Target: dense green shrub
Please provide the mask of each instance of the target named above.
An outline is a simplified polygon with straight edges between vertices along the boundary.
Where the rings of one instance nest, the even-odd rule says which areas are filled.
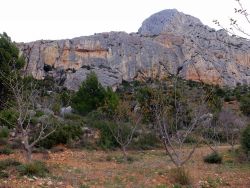
[[[0,79],[0,101],[1,101],[0,105],[0,109],[4,108],[3,107],[2,103],[3,104],[9,99],[11,94],[10,93],[8,86],[3,82],[6,81],[6,78],[10,78],[12,76],[13,70],[19,70],[23,67],[25,63],[24,58],[19,55],[19,50],[16,46],[14,42],[12,42],[10,37],[5,33],[1,34],[0,35],[0,68],[1,72]]]
[[[8,143],[9,129],[6,127],[1,127],[0,130],[0,145],[6,146]]]
[[[1,128],[0,129],[0,138],[8,138],[9,134],[9,129],[7,127],[3,127]]]
[[[81,86],[79,89],[72,98],[72,105],[73,109],[77,112],[82,115],[85,115],[94,110],[96,110],[100,107],[103,107],[103,110],[105,110],[105,112],[112,112],[116,107],[118,103],[119,99],[118,95],[114,92],[109,87],[106,89],[100,84],[96,75],[93,71],[87,77],[85,81],[83,81]]]
[[[65,121],[65,122],[60,124],[54,133],[53,133],[43,140],[40,141],[38,145],[39,147],[43,147],[44,148],[49,149],[56,145],[61,144],[68,144],[72,141],[77,139],[81,136],[83,132],[82,129],[82,125],[77,122],[75,123],[71,121]]]
[[[250,93],[249,93],[245,95],[240,98],[240,108],[243,113],[248,116],[250,116]]]
[[[104,112],[110,115],[114,112],[117,107],[119,103],[119,99],[118,94],[117,94],[114,92],[113,91],[109,86],[105,91],[105,100],[104,98],[105,102],[103,103],[105,103],[102,109],[103,111]]]
[[[67,90],[63,90],[60,94],[60,100],[62,104],[62,106],[67,106],[71,105],[72,94],[73,93]]]
[[[114,126],[115,125],[111,122],[102,120],[95,120],[91,121],[91,119],[88,123],[89,126],[98,129],[100,132],[100,137],[97,143],[97,146],[102,148],[105,149],[113,149],[119,146],[117,142],[111,132],[110,127]]]
[[[249,154],[250,152],[250,123],[243,131],[241,135],[241,143],[242,149],[243,149],[245,153]]]
[[[33,162],[25,164],[23,164],[19,166],[18,165],[18,170],[21,175],[33,176],[37,176],[42,177],[46,176],[46,173],[47,175],[49,171],[47,167],[44,162],[38,161],[33,161]]]
[[[72,107],[80,114],[85,115],[93,110],[94,110],[103,105],[105,100],[105,90],[99,82],[97,77],[95,73],[91,72],[87,77],[85,81],[83,81],[78,91],[72,99]]]
[[[213,164],[217,164],[222,163],[222,157],[219,153],[215,152],[214,152],[210,154],[206,156],[205,156],[203,160],[204,160],[204,162]]]
[[[11,109],[3,109],[5,110],[1,110],[0,113],[0,125],[3,126],[10,128],[13,128],[15,125],[17,121],[17,112]]]

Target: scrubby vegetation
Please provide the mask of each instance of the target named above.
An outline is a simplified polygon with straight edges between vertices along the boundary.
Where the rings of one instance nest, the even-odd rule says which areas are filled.
[[[49,172],[48,169],[44,163],[40,161],[33,161],[32,163],[24,164],[19,165],[17,168],[19,172],[21,175],[34,176],[43,177]]]
[[[18,56],[18,51],[7,35],[3,34],[0,41],[1,50],[0,57],[1,75],[8,75],[8,77],[0,76],[1,95],[0,116],[0,156],[7,157],[22,153],[27,162],[22,164],[16,161],[0,161],[0,176],[4,178],[9,176],[12,171],[17,174],[28,176],[45,176],[50,168],[55,169],[63,167],[46,166],[46,162],[33,160],[32,155],[34,151],[43,156],[43,161],[50,160],[50,156],[58,155],[70,149],[78,151],[85,149],[89,152],[111,152],[122,151],[122,153],[113,155],[104,156],[97,160],[104,163],[130,165],[143,163],[152,158],[155,149],[160,151],[157,159],[169,164],[174,164],[176,168],[165,172],[156,172],[162,175],[166,175],[171,181],[166,184],[176,187],[187,186],[192,186],[191,170],[184,168],[193,162],[192,158],[200,148],[206,147],[208,155],[200,157],[199,161],[206,165],[211,165],[206,163],[227,165],[229,160],[222,161],[221,144],[231,146],[231,153],[235,153],[233,163],[238,164],[237,162],[248,163],[250,136],[249,125],[245,127],[249,120],[249,94],[250,90],[249,86],[238,86],[234,89],[208,85],[191,81],[183,80],[172,74],[163,79],[159,80],[146,79],[142,81],[123,82],[115,91],[108,87],[102,87],[94,71],[90,73],[77,92],[69,91],[59,82],[50,77],[38,81],[24,75],[20,70],[24,63],[23,58]],[[77,158],[80,162],[85,156],[84,155]],[[91,158],[88,163],[96,162]],[[154,163],[153,169],[158,164]],[[72,152],[72,158],[74,158],[74,152]]]
[[[245,153],[249,155],[250,153],[250,123],[243,131],[241,137],[241,145]]]
[[[204,162],[214,164],[218,164],[222,163],[222,157],[219,153],[215,152],[212,153],[204,157]]]
[[[175,168],[170,171],[170,175],[172,179],[173,183],[174,181],[175,186],[178,186],[179,184],[180,187],[184,185],[185,186],[192,185],[192,179],[188,171],[183,168]]]

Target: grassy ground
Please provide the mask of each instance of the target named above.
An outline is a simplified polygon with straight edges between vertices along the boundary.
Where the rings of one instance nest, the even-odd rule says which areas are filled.
[[[45,161],[49,168],[50,173],[46,178],[30,177],[20,177],[14,171],[9,178],[0,179],[0,187],[26,188],[35,187],[42,187],[75,188],[79,187],[83,188],[88,187],[104,187],[113,188],[132,187],[136,188],[151,187],[160,188],[173,187],[174,183],[171,179],[170,172],[174,167],[170,160],[165,154],[164,150],[153,150],[137,152],[133,151],[129,152],[133,160],[126,162],[122,161],[121,154],[119,151],[101,151],[73,150],[66,149],[62,152],[46,154],[34,154],[34,158]],[[192,187],[200,187],[204,188],[209,187],[213,188],[220,187],[246,188],[250,186],[250,164],[244,164],[234,163],[231,156],[227,151],[229,147],[225,146],[221,146],[219,150],[223,153],[225,161],[221,164],[205,164],[202,157],[212,151],[205,147],[198,148],[192,159],[188,163],[185,167],[190,173],[192,177]],[[13,158],[23,162],[22,154],[18,151],[8,156],[4,155],[0,155],[0,159]]]

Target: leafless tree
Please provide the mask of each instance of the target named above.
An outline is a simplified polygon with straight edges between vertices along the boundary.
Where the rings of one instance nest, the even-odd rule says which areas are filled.
[[[202,133],[203,143],[205,143],[214,153],[218,153],[219,151],[218,152],[219,147],[221,144],[222,139],[220,134],[222,131],[222,129],[218,120],[216,116],[212,121],[210,121],[207,125],[202,127]]]
[[[13,125],[16,129],[16,136],[19,137],[24,148],[25,153],[27,162],[30,162],[32,159],[32,150],[37,143],[50,135],[56,130],[56,126],[54,126],[52,122],[49,122],[49,116],[42,121],[40,121],[35,123],[32,121],[34,116],[36,112],[36,105],[39,98],[39,91],[36,87],[35,81],[26,82],[25,79],[20,76],[17,71],[13,70],[10,75],[4,75],[4,73],[0,71],[1,76],[5,78],[3,83],[8,88],[12,95],[11,100],[6,104],[6,108],[13,109],[17,114],[17,121],[15,125]],[[5,121],[9,122],[7,119]]]
[[[153,97],[153,103],[152,107],[151,112],[154,117],[155,125],[166,151],[166,153],[170,158],[173,163],[178,167],[182,166],[191,158],[197,147],[199,143],[199,136],[201,125],[207,123],[212,119],[213,115],[207,111],[205,103],[206,99],[197,96],[193,93],[188,94],[183,85],[179,83],[178,79],[175,76],[172,80],[172,85],[164,87],[161,86],[155,90],[155,94]],[[188,137],[195,136],[197,140],[189,149],[185,150],[185,143]]]
[[[112,123],[108,125],[111,132],[113,136],[117,142],[120,146],[125,160],[127,160],[127,148],[132,141],[134,136],[135,131],[141,121],[141,116],[137,109],[132,107],[131,106],[128,101],[122,101],[119,101],[118,105],[115,110],[111,117],[111,119],[114,123],[113,125]]]
[[[224,133],[225,134],[227,143],[231,145],[233,151],[235,149],[234,147],[238,142],[241,130],[245,127],[245,122],[243,118],[244,117],[241,117],[232,110],[228,109],[224,109],[220,112],[219,117],[219,121]]]
[[[250,37],[250,31],[246,31],[242,25],[244,24],[239,24],[239,20],[235,18],[231,17],[229,21],[230,21],[230,27],[228,28],[223,26],[218,20],[214,20],[213,22],[220,27],[225,30],[229,33],[233,35],[242,35],[248,37]],[[237,3],[237,8],[234,8],[234,12],[237,16],[238,15],[244,19],[241,19],[245,21],[244,25],[246,24],[250,25],[250,15],[247,11],[247,10],[244,6],[240,0],[235,0]]]

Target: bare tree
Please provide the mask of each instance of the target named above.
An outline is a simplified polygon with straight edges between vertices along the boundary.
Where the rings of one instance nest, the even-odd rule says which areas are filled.
[[[192,92],[188,94],[188,90],[185,90],[185,86],[178,82],[178,78],[174,77],[172,81],[170,86],[161,86],[155,89],[155,93],[153,97],[151,108],[151,112],[154,118],[154,122],[158,133],[168,155],[173,163],[178,167],[182,166],[191,158],[197,147],[199,143],[199,136],[201,125],[207,123],[212,119],[213,115],[207,111],[205,103],[206,99],[196,96]],[[195,136],[198,141],[192,145],[191,149],[185,150],[185,143],[188,137]],[[167,83],[168,85],[171,83]]]
[[[127,160],[127,148],[132,141],[134,136],[135,131],[141,121],[141,116],[138,111],[138,109],[131,107],[131,105],[126,101],[119,101],[119,102],[114,112],[111,116],[111,120],[115,123],[113,124],[108,124],[110,130],[113,136],[117,142],[119,144],[123,154],[125,160]]]
[[[229,109],[224,109],[220,112],[219,117],[219,121],[222,126],[223,132],[225,134],[227,143],[232,146],[232,150],[236,149],[234,147],[238,142],[241,130],[245,127],[245,122],[242,117],[241,117],[233,111]]]
[[[4,84],[10,91],[12,95],[11,100],[6,104],[6,108],[13,109],[17,114],[17,121],[14,126],[16,129],[16,136],[20,137],[21,143],[23,145],[26,156],[27,163],[32,160],[32,151],[35,145],[40,141],[44,139],[50,135],[56,130],[56,126],[54,126],[52,122],[49,122],[49,117],[48,117],[41,121],[35,123],[32,121],[34,116],[36,112],[36,105],[39,98],[39,91],[36,87],[35,81],[27,81],[19,75],[19,74],[16,70],[12,70],[11,75],[6,75],[2,72],[0,72],[1,76],[5,78],[4,80]],[[7,119],[4,121],[8,121]]]
[[[250,25],[250,15],[247,11],[247,10],[244,6],[240,0],[235,0],[237,3],[237,8],[234,8],[234,13],[242,18],[241,20],[244,20],[245,22],[244,24],[240,24],[238,19],[236,18],[231,17],[229,20],[230,22],[230,27],[228,28],[223,26],[218,20],[214,20],[213,22],[218,26],[225,30],[229,33],[233,35],[242,35],[248,37],[250,37],[250,31],[246,31],[242,25],[246,25],[246,24]]]
[[[221,143],[222,139],[221,135],[222,129],[218,120],[217,117],[214,117],[207,125],[202,127],[202,133],[203,143],[205,143],[214,153],[218,153],[219,146]]]

